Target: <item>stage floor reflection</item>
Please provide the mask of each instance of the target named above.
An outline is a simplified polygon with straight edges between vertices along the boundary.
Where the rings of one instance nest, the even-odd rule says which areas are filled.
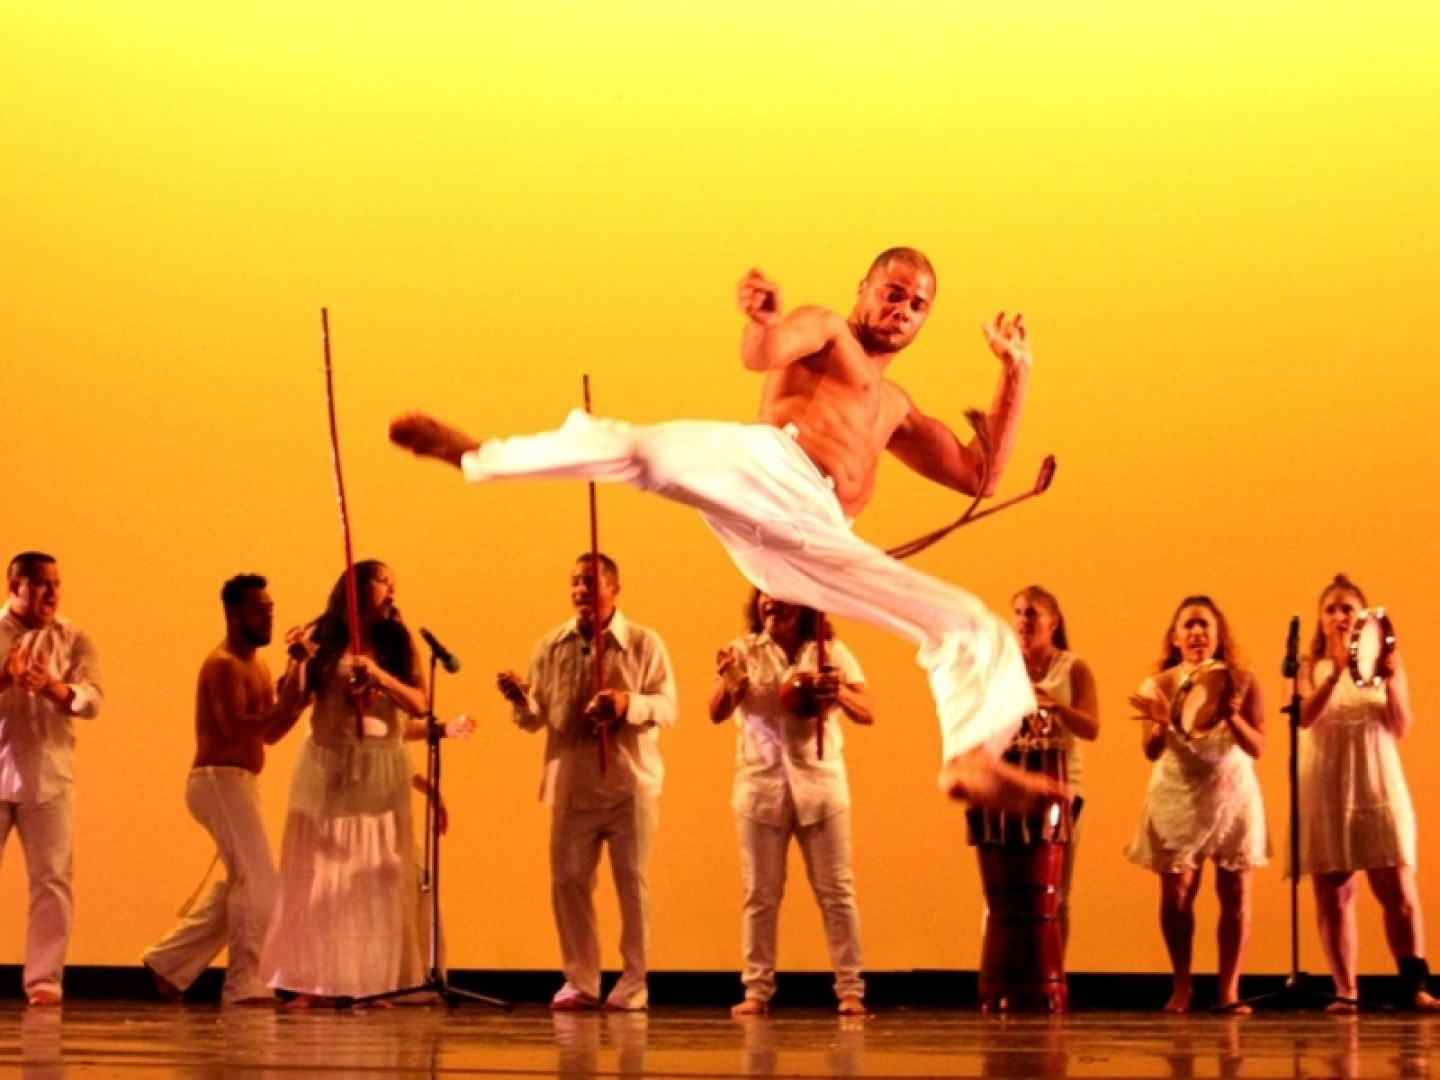
[[[991,1018],[969,1012],[895,1009],[852,1020],[803,1009],[742,1021],[731,1020],[724,1010],[656,1009],[648,1013],[556,1014],[532,1005],[508,1012],[483,1007],[293,1012],[152,1004],[79,1002],[52,1010],[0,1004],[0,1075],[40,1079],[56,1077],[320,1077],[513,1076],[724,1077],[1430,1077],[1435,1068],[1440,1019],[1393,1013],[1336,1018],[1310,1012],[1264,1013],[1245,1019],[1204,1015],[1177,1017],[1131,1012],[1083,1012],[1060,1018]]]

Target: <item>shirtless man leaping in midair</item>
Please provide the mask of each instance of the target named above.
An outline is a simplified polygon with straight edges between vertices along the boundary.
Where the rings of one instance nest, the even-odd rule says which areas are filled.
[[[758,422],[748,425],[697,420],[638,427],[574,412],[557,432],[482,441],[424,414],[405,414],[391,422],[390,437],[399,447],[455,465],[472,481],[541,476],[624,482],[699,509],[747,578],[767,595],[889,629],[916,642],[937,704],[945,756],[940,785],[951,797],[1021,811],[1062,792],[1056,781],[1007,766],[999,756],[1035,702],[1021,654],[1007,626],[968,593],[910,568],[853,535],[850,522],[872,495],[880,456],[886,449],[927,479],[968,495],[992,494],[1013,449],[1032,358],[1020,315],[984,326],[990,348],[1002,363],[1001,380],[987,417],[990,445],[988,468],[978,440],[965,443],[947,425],[920,412],[903,389],[886,377],[888,366],[924,326],[935,292],[935,274],[923,253],[897,247],[878,256],[862,281],[849,317],[812,305],[782,313],[778,287],[754,269],[738,284],[738,305],[747,318],[740,350],[746,369],[765,373]]]

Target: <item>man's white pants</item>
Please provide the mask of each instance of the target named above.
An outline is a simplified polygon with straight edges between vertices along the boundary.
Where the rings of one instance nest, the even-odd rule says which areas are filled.
[[[607,846],[621,919],[620,951],[623,971],[607,1000],[620,1008],[637,1009],[648,1005],[647,972],[648,922],[648,864],[653,835],[658,822],[658,801],[651,795],[638,793],[611,806],[599,808],[555,808],[552,819],[551,848],[552,898],[566,982],[561,994],[576,994],[593,1001],[599,1000],[601,961],[596,912],[593,899],[602,844]]]
[[[855,536],[827,481],[791,437],[773,426],[680,420],[646,427],[595,418],[576,409],[558,431],[488,441],[461,461],[470,481],[533,477],[570,477],[624,483],[698,509],[748,580],[770,596],[883,628],[915,642],[936,703],[946,762],[982,744],[999,756],[1036,703],[1020,650],[1009,628],[966,591],[916,571]]]
[[[73,919],[73,867],[72,800],[73,788],[67,785],[61,794],[44,802],[0,802],[0,852],[13,827],[18,831],[26,865],[29,887],[29,904],[23,986],[27,996],[42,992],[62,994],[62,975]]]
[[[789,840],[794,836],[803,856],[807,875],[821,910],[828,951],[836,977],[834,987],[837,999],[864,996],[860,932],[851,861],[851,830],[849,809],[806,826],[795,820],[793,803],[786,802],[791,818],[785,825],[766,824],[738,814],[736,820],[745,893],[743,932],[744,969],[742,977],[746,997],[767,1002],[775,995],[779,910],[785,887]]]
[[[187,781],[186,802],[193,817],[213,836],[228,878],[213,884],[201,900],[167,936],[144,953],[144,962],[178,989],[187,989],[226,946],[230,950],[222,997],[225,1002],[272,996],[259,972],[259,956],[278,888],[278,876],[263,825],[257,776],[244,769],[214,767],[193,769]]]

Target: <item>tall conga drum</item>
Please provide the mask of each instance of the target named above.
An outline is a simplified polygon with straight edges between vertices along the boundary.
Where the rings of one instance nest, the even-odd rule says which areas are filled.
[[[1063,937],[1060,916],[1062,871],[1073,820],[1069,800],[1053,800],[1037,813],[1022,815],[973,807],[967,812],[970,844],[976,845],[987,908],[979,980],[980,1005],[985,1012],[1041,1011],[1052,1013],[1068,1011],[1068,990],[1063,960]],[[1004,760],[1026,771],[1041,773],[1063,782],[1067,777],[1065,740],[1056,719],[1043,710],[1027,718],[1004,755]]]

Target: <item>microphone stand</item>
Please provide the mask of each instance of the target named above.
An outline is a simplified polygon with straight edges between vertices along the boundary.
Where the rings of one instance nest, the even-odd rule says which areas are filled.
[[[434,993],[449,1007],[471,1002],[513,1011],[513,1003],[455,987],[448,983],[440,958],[440,859],[442,847],[441,751],[440,744],[444,736],[444,727],[434,713],[438,654],[431,645],[429,677],[426,712],[427,780],[424,827],[425,843],[421,884],[429,899],[428,967],[426,979],[418,985],[341,1001],[340,1006],[357,1006],[422,993]]]
[[[1290,950],[1291,964],[1290,971],[1281,989],[1251,996],[1227,1005],[1215,1005],[1211,1012],[1228,1013],[1245,1006],[1274,1003],[1278,1008],[1337,1003],[1359,1008],[1375,1006],[1358,998],[1348,998],[1310,988],[1308,974],[1300,968],[1299,927],[1300,830],[1298,778],[1298,752],[1302,696],[1298,687],[1299,615],[1293,617],[1282,675],[1290,681],[1290,703],[1279,710],[1288,716],[1288,782]]]

